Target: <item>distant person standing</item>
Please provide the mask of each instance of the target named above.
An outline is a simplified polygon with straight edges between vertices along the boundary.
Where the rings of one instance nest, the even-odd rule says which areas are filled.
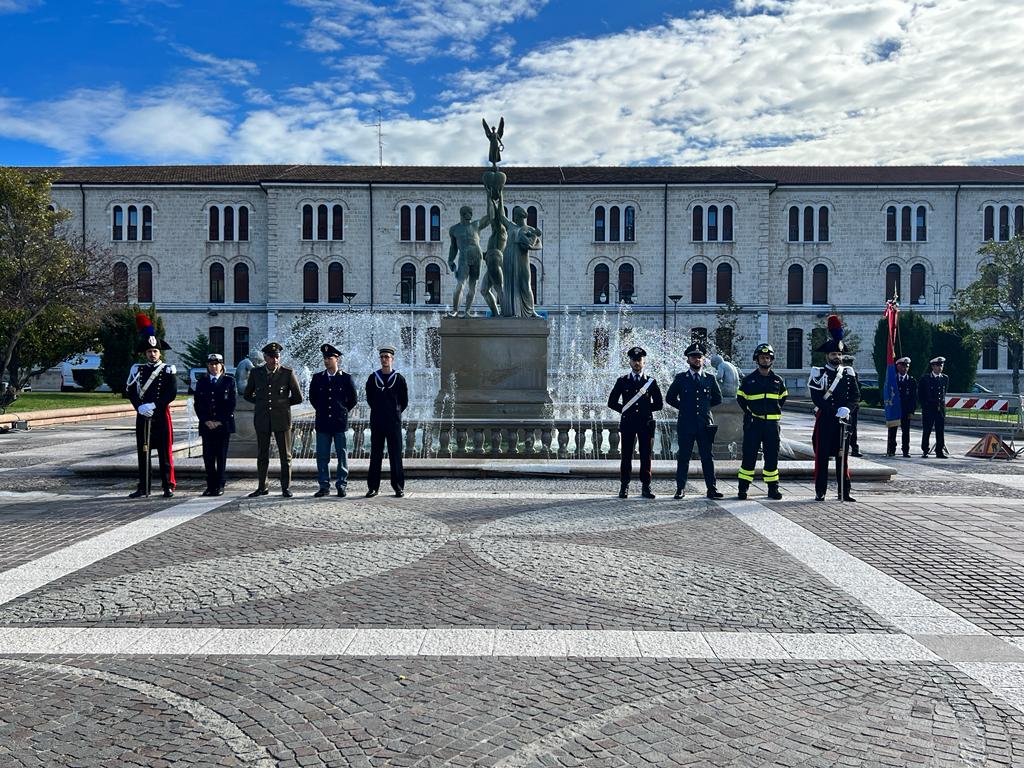
[[[918,383],[912,379],[909,373],[911,358],[903,357],[895,362],[897,377],[897,387],[900,399],[901,414],[899,427],[893,426],[887,429],[887,457],[894,457],[896,452],[896,445],[897,429],[901,430],[902,457],[910,457],[910,427],[911,419],[917,408]]]
[[[930,372],[923,375],[918,383],[918,397],[922,413],[922,457],[927,458],[930,451],[929,443],[932,431],[935,430],[935,457],[944,459],[948,457],[944,440],[944,432],[946,399],[949,383],[948,376],[943,373],[945,357],[939,356],[930,360]]]
[[[678,410],[677,433],[679,448],[677,460],[675,500],[684,497],[690,460],[695,441],[699,451],[707,497],[713,499],[724,498],[717,488],[713,455],[713,444],[717,428],[712,415],[712,409],[723,401],[716,374],[703,368],[705,349],[699,344],[693,343],[684,352],[688,365],[688,369],[676,375],[665,397],[665,402]]]
[[[832,459],[836,460],[838,494],[843,501],[855,502],[851,494],[851,477],[848,460],[850,446],[848,440],[841,446],[843,430],[847,429],[853,405],[859,402],[859,389],[856,376],[841,363],[844,350],[842,322],[837,315],[829,315],[826,325],[832,337],[816,350],[825,354],[826,362],[825,366],[812,368],[808,381],[808,388],[815,407],[815,421],[812,437],[815,456],[815,497],[817,501],[824,501],[827,491],[829,466]]]
[[[310,383],[309,400],[315,411],[316,451],[319,490],[313,495],[318,498],[328,495],[330,491],[330,458],[332,443],[337,457],[336,488],[338,497],[346,497],[348,476],[347,433],[350,412],[357,402],[357,393],[351,376],[339,368],[341,352],[332,345],[325,342],[321,347],[325,369],[313,375]]]
[[[379,348],[380,369],[369,375],[366,384],[366,398],[370,411],[371,448],[367,481],[369,486],[365,497],[376,497],[379,492],[384,449],[386,444],[389,456],[390,481],[395,497],[404,497],[404,474],[403,463],[402,414],[408,406],[408,388],[405,378],[393,368],[395,349],[389,346]]]
[[[280,360],[283,347],[277,342],[270,342],[262,348],[265,365],[252,368],[242,397],[254,405],[253,419],[257,438],[257,458],[258,488],[248,496],[255,497],[269,494],[268,481],[270,441],[272,434],[278,447],[280,463],[280,480],[283,496],[291,498],[293,494],[290,488],[292,451],[291,406],[301,403],[303,399],[294,371],[281,365]]]
[[[214,353],[207,357],[207,375],[199,379],[195,388],[194,408],[199,422],[199,432],[202,442],[202,452],[206,476],[206,487],[202,496],[223,496],[227,453],[231,436],[235,431],[234,413],[236,406],[236,385],[233,377],[225,373],[224,360],[222,355]]]
[[[780,443],[780,425],[783,405],[788,397],[788,391],[784,382],[772,369],[775,358],[774,348],[769,343],[761,343],[754,351],[753,359],[757,365],[757,369],[743,378],[736,393],[737,403],[744,413],[743,428],[742,461],[738,474],[739,481],[737,498],[747,499],[747,492],[753,480],[758,451],[762,448],[764,457],[763,478],[767,485],[769,498],[776,500],[783,499],[779,487],[779,476],[778,463]]]
[[[162,351],[172,349],[165,341],[157,338],[151,321],[147,315],[138,312],[135,322],[142,338],[137,349],[145,355],[146,363],[140,365],[129,375],[125,390],[137,414],[135,429],[139,463],[138,488],[128,497],[137,498],[150,495],[150,454],[153,447],[157,450],[163,497],[173,497],[176,484],[173,460],[173,431],[169,406],[176,396],[176,369],[161,360]]]
[[[652,489],[652,455],[656,429],[654,413],[663,409],[663,399],[656,380],[644,372],[646,352],[642,347],[633,347],[628,352],[631,372],[618,378],[608,399],[608,407],[620,414],[620,444],[621,450],[619,498],[627,498],[632,472],[632,461],[635,444],[639,443],[640,466],[639,471],[642,488],[641,494],[644,498],[655,499]]]

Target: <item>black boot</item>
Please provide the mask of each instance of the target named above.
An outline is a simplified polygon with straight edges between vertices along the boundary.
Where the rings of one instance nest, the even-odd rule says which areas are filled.
[[[652,491],[649,485],[646,485],[642,487],[641,497],[649,499],[653,499],[657,497],[655,495]]]
[[[768,484],[768,498],[775,500],[781,500],[783,497],[779,489],[779,482],[772,482]]]
[[[622,499],[628,498],[628,483],[622,483],[619,490],[618,497]]]
[[[751,482],[744,480],[740,480],[738,486],[737,498],[741,500],[747,499],[747,493]]]

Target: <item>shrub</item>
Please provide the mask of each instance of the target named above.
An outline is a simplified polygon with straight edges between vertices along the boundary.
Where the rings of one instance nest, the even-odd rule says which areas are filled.
[[[86,392],[93,392],[103,381],[103,377],[100,369],[74,369],[72,373],[74,381]]]

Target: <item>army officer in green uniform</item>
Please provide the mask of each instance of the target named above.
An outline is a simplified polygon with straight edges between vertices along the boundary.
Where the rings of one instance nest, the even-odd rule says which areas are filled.
[[[265,365],[253,368],[248,378],[243,395],[244,400],[254,404],[254,426],[257,437],[257,464],[259,487],[248,496],[255,497],[268,494],[267,480],[269,465],[270,440],[272,432],[276,441],[280,458],[280,478],[283,496],[289,497],[293,495],[290,490],[292,450],[291,406],[301,403],[303,399],[293,370],[280,364],[282,346],[276,342],[271,342],[262,348]]]

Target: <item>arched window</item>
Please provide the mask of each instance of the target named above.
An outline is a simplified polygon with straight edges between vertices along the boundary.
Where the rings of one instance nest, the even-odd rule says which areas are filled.
[[[402,205],[400,211],[400,241],[411,241],[411,209],[409,205]]]
[[[416,241],[426,241],[426,208],[422,205],[417,205],[415,212],[415,237]]]
[[[249,329],[245,326],[239,326],[234,328],[233,337],[233,365],[237,367],[238,364],[249,355]]]
[[[618,273],[619,300],[624,303],[633,305],[635,292],[634,275],[634,267],[630,264],[626,263],[619,266]]]
[[[706,264],[702,263],[697,263],[692,267],[691,274],[691,304],[707,304],[707,284],[708,270]]]
[[[220,225],[220,209],[216,206],[211,206],[209,210],[209,216],[208,239],[211,241],[216,241],[219,239]]]
[[[401,268],[401,291],[400,298],[402,304],[416,304],[416,267],[410,263],[406,263]]]
[[[152,241],[153,225],[152,207],[147,205],[142,207],[142,241]]]
[[[343,303],[344,299],[343,295],[344,291],[344,278],[343,265],[338,262],[331,262],[328,267],[328,292],[327,299],[328,303]]]
[[[302,214],[302,240],[313,240],[313,207],[309,204],[303,205]]]
[[[817,240],[823,242],[828,242],[830,239],[829,214],[829,210],[827,206],[821,206],[818,210],[818,233]]]
[[[807,242],[811,242],[815,240],[814,231],[814,208],[811,206],[805,206],[804,209],[803,234],[803,241]]]
[[[1010,236],[1009,223],[1009,206],[1004,205],[999,207],[999,241],[1008,241]]]
[[[891,264],[886,267],[885,282],[885,293],[884,297],[886,300],[901,296],[901,267],[897,264]]]
[[[248,207],[243,205],[238,208],[238,241],[249,241],[249,211]]]
[[[703,217],[704,217],[703,207],[699,205],[693,207],[692,216],[692,241],[703,241],[704,237],[703,233],[704,221]]]
[[[113,282],[114,298],[115,302],[128,303],[129,276],[127,263],[118,261],[113,264]]]
[[[1024,235],[1024,206],[1019,205],[1014,208],[1014,235]]]
[[[788,240],[791,242],[798,242],[800,238],[799,213],[799,209],[796,205],[789,208],[788,221]]]
[[[914,265],[911,270],[910,295],[910,304],[923,304],[925,299],[926,269],[924,265],[919,263]]]
[[[804,346],[802,329],[798,328],[791,328],[787,330],[787,352],[786,367],[792,369],[799,369],[803,368],[803,352]]]
[[[425,289],[427,293],[426,300],[426,304],[436,305],[440,305],[441,301],[441,270],[439,265],[431,263],[425,267]]]
[[[919,242],[923,242],[927,240],[927,229],[926,210],[925,206],[918,206],[916,210],[915,225],[915,239]]]
[[[605,239],[605,210],[603,206],[597,206],[595,210],[594,219],[594,240],[597,242],[603,242]]]
[[[224,356],[225,336],[225,330],[223,326],[210,326],[208,336],[210,347],[210,351]]]
[[[727,303],[732,297],[733,290],[732,283],[733,270],[731,264],[723,263],[718,265],[716,272],[716,303],[722,304]]]
[[[343,240],[343,210],[341,204],[335,204],[332,208],[332,217],[331,240]]]
[[[812,304],[828,304],[828,267],[823,264],[816,264],[812,271]]]
[[[137,272],[137,301],[140,303],[152,303],[154,294],[153,289],[153,272],[151,264],[147,262],[142,262],[138,265]]]
[[[431,242],[439,242],[441,239],[441,226],[440,207],[435,205],[430,208],[430,232],[429,237]]]
[[[794,264],[788,268],[787,290],[787,304],[803,304],[803,287],[804,271],[802,265]]]
[[[319,303],[319,269],[316,263],[312,262],[306,262],[303,268],[303,302],[308,303]]]
[[[240,304],[248,303],[250,301],[249,294],[249,269],[247,264],[243,263],[236,263],[233,269],[233,302]]]
[[[910,241],[912,239],[911,206],[903,206],[901,210],[900,240],[904,242]]]
[[[729,205],[725,205],[722,209],[722,241],[729,242],[733,241],[733,206]]]
[[[121,206],[114,206],[112,214],[112,239],[115,241],[123,240],[123,210]]]
[[[994,206],[986,206],[984,210],[983,240],[987,241],[992,241],[994,238]]]
[[[234,241],[234,209],[230,206],[225,206],[223,212],[223,241]]]
[[[982,337],[981,364],[982,369],[987,370],[993,370],[998,369],[999,349],[999,334],[989,331],[985,331]]]
[[[328,240],[328,207],[324,203],[317,206],[317,240]]]
[[[620,230],[620,208],[617,206],[610,206],[608,210],[609,221],[608,234],[608,240],[612,242],[619,242],[621,233]]]
[[[610,276],[609,267],[604,264],[599,264],[594,268],[593,279],[593,304],[608,304],[610,299]]]
[[[885,239],[889,242],[894,242],[897,238],[897,211],[896,206],[888,206],[886,210],[886,230]]]
[[[540,303],[540,299],[538,291],[538,272],[535,264],[530,264],[530,281],[531,289],[534,299],[535,305]]]
[[[527,224],[532,227],[538,227],[538,211],[536,206],[531,205],[527,207]]]
[[[718,210],[717,206],[712,205],[707,208],[707,241],[718,241]]]
[[[632,206],[625,206],[623,214],[623,240],[629,242],[635,242],[635,208]]]
[[[128,217],[127,232],[127,240],[133,241],[138,240],[138,210],[136,206],[132,205],[127,208]]]
[[[225,299],[225,273],[224,266],[218,262],[214,262],[209,269],[209,299],[210,303],[224,303]]]

